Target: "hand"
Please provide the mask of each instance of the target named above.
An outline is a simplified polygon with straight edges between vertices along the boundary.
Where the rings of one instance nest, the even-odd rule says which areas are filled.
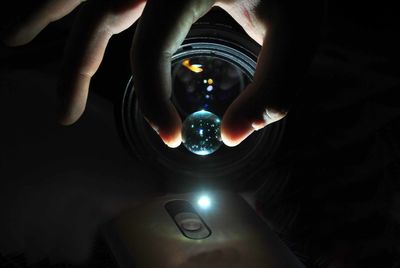
[[[111,37],[127,29],[141,16],[133,41],[131,53],[131,63],[134,76],[134,84],[142,111],[149,124],[155,129],[166,144],[171,147],[177,147],[181,142],[181,119],[170,100],[171,92],[171,78],[170,69],[171,57],[185,38],[192,24],[206,13],[214,6],[219,6],[227,11],[245,30],[253,39],[263,46],[259,56],[254,81],[232,104],[226,112],[222,121],[221,134],[224,143],[229,146],[237,145],[253,132],[281,119],[286,115],[296,93],[300,78],[310,60],[317,35],[320,6],[316,0],[298,3],[298,1],[262,0],[168,0],[122,0],[91,0],[82,8],[67,46],[65,59],[59,85],[61,101],[60,114],[60,123],[67,125],[74,123],[83,113],[86,103],[90,81],[102,61],[107,44]],[[26,44],[51,22],[59,19],[68,14],[82,2],[78,0],[49,0],[2,38],[4,43],[13,46]]]

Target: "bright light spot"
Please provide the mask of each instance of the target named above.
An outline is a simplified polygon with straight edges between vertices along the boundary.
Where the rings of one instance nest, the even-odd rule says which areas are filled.
[[[211,201],[209,197],[204,195],[199,198],[197,203],[201,208],[206,209],[210,207],[211,203]]]
[[[199,150],[201,151],[197,151],[196,154],[199,155],[204,156],[210,154],[209,151],[205,150]],[[198,148],[198,146],[195,147]]]
[[[201,64],[190,64],[190,63],[189,59],[185,59],[182,63],[182,67],[183,66],[192,71],[192,72],[199,73],[203,71],[202,66]]]
[[[213,86],[211,85],[210,84],[207,88],[208,93],[209,92],[213,90]]]
[[[203,81],[204,84],[207,84],[207,80],[205,78]]]
[[[209,85],[213,84],[213,79],[209,78],[211,79],[208,79],[207,81]]]
[[[210,98],[210,95],[208,95],[204,96],[208,99]]]
[[[204,130],[202,129],[200,129],[199,132],[200,135],[202,136],[204,132]]]

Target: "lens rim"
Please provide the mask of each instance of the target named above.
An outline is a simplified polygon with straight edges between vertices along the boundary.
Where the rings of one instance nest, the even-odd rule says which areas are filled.
[[[176,192],[189,190],[199,186],[219,188],[235,188],[249,181],[255,180],[262,175],[262,170],[268,167],[268,162],[276,151],[281,139],[285,123],[285,119],[273,124],[264,129],[253,134],[242,144],[233,148],[227,148],[230,153],[220,154],[214,154],[204,157],[193,154],[188,151],[181,144],[181,149],[170,149],[165,146],[145,121],[139,109],[132,84],[132,76],[127,85],[123,96],[121,113],[122,129],[127,142],[135,157],[139,159],[157,173],[163,177],[167,186],[171,190]],[[220,57],[237,66],[251,78],[255,71],[257,57],[260,47],[255,45],[253,41],[246,40],[240,35],[234,36],[228,31],[214,28],[206,30],[203,26],[199,31],[193,30],[172,58],[172,63],[193,56],[213,56]],[[233,36],[235,40],[229,39]],[[185,153],[181,154],[183,149]]]
[[[252,59],[245,54],[239,51],[225,45],[206,42],[200,42],[196,42],[182,45],[180,49],[173,55],[171,63],[172,69],[181,68],[181,64],[184,60],[189,59],[191,60],[196,59],[200,60],[209,58],[216,59],[221,63],[228,64],[240,71],[242,76],[242,80],[252,81],[252,78],[255,71],[256,65],[253,59]],[[190,111],[184,108],[185,104],[183,105],[175,91],[173,91],[172,94],[171,99],[181,116],[184,118],[194,112],[203,109],[207,110],[207,108],[197,107],[197,110],[193,110],[189,109]],[[211,104],[211,106],[214,106],[210,111],[222,117],[224,109],[220,109]],[[205,72],[210,71],[206,69]],[[245,89],[242,87],[241,91]],[[174,75],[172,71],[173,79]],[[215,80],[213,76],[210,76]],[[223,105],[219,107],[225,106]]]

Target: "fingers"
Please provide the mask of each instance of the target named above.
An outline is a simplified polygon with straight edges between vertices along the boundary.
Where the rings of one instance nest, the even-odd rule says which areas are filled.
[[[229,146],[236,146],[255,131],[263,128],[266,126],[283,118],[287,113],[294,94],[296,93],[294,84],[287,81],[291,79],[290,70],[284,61],[287,60],[288,49],[284,47],[283,40],[275,39],[274,32],[271,28],[268,35],[265,39],[263,47],[258,59],[256,72],[254,78],[254,80],[230,106],[225,113],[221,125],[221,136],[224,143]]]
[[[224,114],[221,127],[221,134],[223,142],[229,146],[235,146],[239,144],[253,132],[260,129],[285,117],[296,96],[303,75],[312,57],[318,34],[318,14],[315,10],[300,4],[293,5],[285,2],[278,2],[273,8],[264,12],[261,5],[258,9],[258,15],[267,29],[261,52],[258,58],[254,80],[231,105]]]
[[[59,110],[59,123],[66,125],[74,123],[81,115],[85,109],[90,81],[92,77],[98,69],[104,55],[106,47],[113,34],[116,34],[126,29],[134,23],[140,15],[144,6],[144,1],[125,1],[124,4],[111,6],[110,2],[98,0],[92,1],[83,6],[67,46],[63,68],[59,83],[59,95],[60,99]]]
[[[40,7],[35,11],[30,14],[2,36],[2,40],[6,45],[11,46],[18,46],[26,44],[33,40],[48,24],[61,18],[68,14],[85,0],[49,0]]]
[[[67,46],[63,68],[59,84],[59,94],[60,98],[59,113],[59,123],[66,125],[74,123],[80,117],[83,112],[85,107],[91,78],[98,69],[104,55],[105,50],[109,40],[113,34],[116,34],[126,29],[134,23],[140,15],[144,7],[145,1],[143,0],[111,1],[96,0],[88,2],[81,10]],[[29,42],[42,30],[51,22],[59,19],[68,14],[84,0],[49,0],[42,6],[13,28],[2,38],[5,44],[11,46],[16,46],[25,44]]]
[[[168,1],[160,0],[148,0],[135,34],[131,52],[133,77],[133,81],[141,109],[145,117],[149,123],[157,132],[166,145],[170,147],[177,147],[181,142],[181,127],[182,123],[178,113],[170,100],[171,94],[171,56],[175,52],[186,36],[191,26],[195,21],[206,13],[213,5],[215,1],[209,0],[202,1],[190,0],[181,1],[179,0],[172,0]]]
[[[258,89],[253,83],[232,103],[225,113],[221,125],[221,136],[224,143],[228,146],[235,146],[239,144],[251,134],[255,131],[259,130],[270,124],[280,120],[286,116],[287,112],[286,105],[278,105],[279,101],[272,102],[275,104],[267,104],[265,101],[266,97],[260,94],[262,90]]]

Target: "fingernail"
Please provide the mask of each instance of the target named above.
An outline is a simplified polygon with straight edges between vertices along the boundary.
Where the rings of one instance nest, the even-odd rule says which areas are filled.
[[[287,115],[287,111],[284,111],[272,109],[266,109],[265,112],[266,115],[273,120],[280,119]]]
[[[253,131],[257,131],[263,128],[267,125],[267,122],[265,121],[261,122],[253,122],[252,124],[252,128],[255,130]]]
[[[160,132],[158,127],[152,124],[149,124],[154,131],[159,135],[160,135]]]
[[[149,125],[158,135],[160,134],[159,129],[157,126],[152,123],[145,117],[144,118]]]
[[[271,109],[265,109],[264,113],[263,114],[263,119],[265,123],[265,126],[269,124],[277,121],[281,119],[287,115],[287,112],[275,111],[277,110]]]

